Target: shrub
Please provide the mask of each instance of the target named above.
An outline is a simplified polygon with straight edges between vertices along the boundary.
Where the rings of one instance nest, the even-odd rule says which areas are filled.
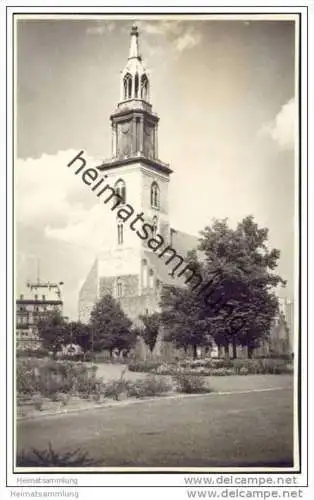
[[[16,387],[18,394],[22,395],[31,395],[39,390],[39,386],[37,378],[35,376],[35,367],[30,364],[28,360],[19,360],[16,367]]]
[[[282,359],[287,361],[291,361],[294,359],[294,355],[293,353],[287,354],[282,354],[272,353],[272,352],[267,355],[267,359],[277,359],[275,360]],[[257,355],[259,356],[254,356],[254,359],[266,359],[264,355]]]
[[[109,397],[113,398],[118,401],[119,400],[124,396],[127,397],[129,393],[129,387],[130,383],[122,378],[118,380],[113,380],[106,383],[103,390],[103,394],[105,397]]]
[[[241,359],[233,360],[233,364],[236,374],[243,374],[245,371],[248,374],[277,374],[290,373],[289,363],[285,359],[281,358],[259,358],[257,359]]]
[[[94,361],[96,360],[96,358],[94,354],[95,353],[93,353],[89,351],[85,352],[83,356],[83,360],[87,362]]]
[[[249,371],[247,367],[243,366],[242,366],[239,371],[239,375],[248,375]]]
[[[120,378],[117,380],[113,380],[106,383],[103,387],[102,391],[104,397],[112,397],[116,400],[119,400],[123,398],[121,397],[126,397],[128,396],[129,386],[129,382],[125,379],[126,367],[122,372]]]
[[[23,451],[17,456],[16,465],[22,467],[34,467],[38,466],[49,467],[76,467],[80,467],[96,465],[100,465],[99,461],[89,457],[87,453],[82,452],[78,449],[61,454],[53,450],[50,442],[47,450],[38,450],[33,448],[31,452],[27,452]]]
[[[234,368],[229,368],[221,367],[219,368],[214,368],[210,370],[207,374],[213,376],[225,376],[234,375],[235,373],[235,372]]]
[[[133,361],[128,364],[128,367],[129,371],[136,372],[152,373],[156,371],[159,367],[161,364],[160,362],[152,361]]]
[[[170,391],[172,387],[164,378],[152,375],[150,375],[143,379],[137,380],[132,383],[129,383],[128,392],[129,396],[137,397],[138,398],[159,396],[164,394]]]
[[[178,392],[190,394],[195,393],[206,393],[211,392],[211,389],[206,386],[204,378],[199,376],[192,376],[184,374],[177,374],[173,376]]]
[[[30,360],[18,360],[17,369],[16,385],[18,394],[30,395],[35,393],[39,393],[43,396],[55,399],[58,393],[74,394],[75,393],[88,398],[90,394],[100,392],[102,384],[102,379],[96,377],[97,366],[91,366],[81,363],[74,363],[67,361],[58,361],[50,360],[40,360],[36,363]]]
[[[26,357],[39,358],[48,357],[49,352],[48,351],[47,349],[43,348],[40,348],[36,349],[30,349],[20,350],[16,352],[17,357]]]
[[[257,360],[258,364],[258,373],[267,374],[280,374],[287,373],[287,367],[288,363],[283,359],[278,359],[264,358],[266,359],[261,359]]]
[[[233,365],[235,373],[236,374],[241,374],[241,371],[243,371],[243,369],[247,369],[247,373],[253,374],[258,373],[258,361],[254,359],[236,359],[234,360],[233,361]]]
[[[229,359],[216,359],[216,358],[211,360],[211,366],[214,368],[232,368],[233,366],[233,360]]]
[[[40,395],[36,394],[35,393],[32,397],[32,402],[36,410],[41,411],[42,411],[43,407],[43,399]]]

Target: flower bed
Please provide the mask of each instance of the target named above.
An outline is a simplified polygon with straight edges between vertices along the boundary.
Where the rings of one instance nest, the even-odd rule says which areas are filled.
[[[179,384],[177,378],[166,380],[151,373],[145,378],[132,381],[124,379],[124,371],[119,379],[106,381],[96,376],[98,366],[66,361],[24,359],[18,360],[16,381],[18,417],[33,416],[42,412],[58,412],[85,408],[92,403],[96,404],[103,403],[111,399],[118,401],[130,398],[140,398],[160,396],[175,392],[200,392],[200,385],[202,385],[202,392],[210,392],[209,388],[203,383],[196,384],[196,379],[192,384],[184,386]]]
[[[175,373],[183,373],[187,375],[219,376],[236,375],[261,374],[284,374],[293,372],[293,364],[289,359],[279,358],[259,358],[257,359],[237,359],[233,360],[217,359],[191,360],[187,360],[180,362],[167,364],[159,362],[138,362],[129,364],[129,370],[135,372],[142,372],[163,375],[172,375]]]

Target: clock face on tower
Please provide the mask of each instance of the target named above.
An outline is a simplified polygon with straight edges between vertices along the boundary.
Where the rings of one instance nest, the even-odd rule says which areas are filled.
[[[120,129],[120,133],[118,135],[118,149],[119,153],[123,156],[127,156],[131,154],[131,135],[130,123],[122,123],[119,128]]]

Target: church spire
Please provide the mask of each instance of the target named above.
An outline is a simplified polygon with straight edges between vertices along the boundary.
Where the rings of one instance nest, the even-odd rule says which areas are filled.
[[[138,39],[139,35],[137,26],[133,25],[131,29],[131,38],[130,43],[129,60],[134,58],[140,60],[141,60],[141,56],[139,54],[139,46]]]
[[[131,29],[131,36],[129,54],[128,60],[126,66],[122,72],[121,76],[120,97],[120,101],[138,100],[145,101],[148,105],[150,100],[149,85],[149,80],[147,72],[142,62],[142,59],[139,52],[139,34],[137,26],[133,25]]]

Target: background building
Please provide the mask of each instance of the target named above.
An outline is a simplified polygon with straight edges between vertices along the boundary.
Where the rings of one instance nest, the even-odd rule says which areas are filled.
[[[18,350],[27,349],[34,349],[40,347],[37,325],[40,320],[45,318],[50,312],[59,311],[62,315],[63,307],[63,303],[61,291],[62,282],[58,283],[42,282],[39,281],[35,282],[27,282],[27,293],[21,295],[16,301],[16,346]]]
[[[293,352],[294,340],[294,304],[292,300],[288,298],[279,298],[279,308],[282,315],[286,323],[289,333],[289,340],[291,347],[291,348]]]

